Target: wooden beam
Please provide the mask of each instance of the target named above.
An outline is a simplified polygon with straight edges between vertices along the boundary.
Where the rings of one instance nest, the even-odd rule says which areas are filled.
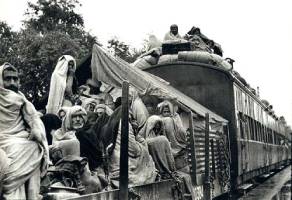
[[[190,109],[189,112],[189,121],[190,137],[190,142],[191,158],[191,175],[192,183],[194,186],[197,185],[197,171],[196,160],[195,143],[194,130],[193,119],[193,115]]]
[[[206,113],[205,118],[205,169],[204,186],[204,199],[206,200],[210,200],[211,198],[211,197],[210,177],[209,156],[209,146],[210,148],[209,139],[210,130],[209,127],[209,113]]]
[[[121,129],[121,137],[120,158],[120,173],[119,188],[120,186],[119,195],[119,199],[122,200],[127,200],[128,198],[128,147],[129,127],[129,96],[128,98],[129,92],[129,82],[125,81],[124,81],[122,85],[122,108]]]

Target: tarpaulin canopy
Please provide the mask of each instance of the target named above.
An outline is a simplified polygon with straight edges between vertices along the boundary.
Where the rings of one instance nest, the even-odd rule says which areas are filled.
[[[132,66],[128,63],[119,58],[112,55],[101,47],[95,44],[93,47],[92,54],[91,65],[92,79],[95,81],[101,81],[113,86],[118,87],[122,86],[123,81],[127,81],[138,90],[142,93],[146,93],[152,95],[162,98],[174,99],[190,109],[195,113],[201,116],[205,116],[205,113],[209,113],[210,116],[213,120],[227,123],[227,120],[212,112],[178,90],[172,87],[169,83],[162,79],[158,77],[147,72],[141,70]]]

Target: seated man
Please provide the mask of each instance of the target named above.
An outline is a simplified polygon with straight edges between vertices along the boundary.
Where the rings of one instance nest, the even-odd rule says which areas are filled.
[[[18,91],[19,87],[19,79],[17,69],[9,63],[5,63],[0,68],[0,147],[6,154],[9,159],[8,168],[5,173],[5,176],[2,182],[3,186],[3,199],[39,199],[40,180],[40,176],[46,173],[48,157],[48,148],[45,133],[45,129],[43,124],[39,117],[37,112],[34,107],[25,97],[22,93]]]
[[[87,194],[95,192],[99,192],[103,187],[98,177],[92,176],[89,167],[88,158],[84,158],[80,157],[80,149],[85,147],[80,145],[80,143],[76,136],[77,132],[83,128],[87,120],[87,114],[85,110],[80,106],[73,106],[65,110],[66,113],[62,122],[62,127],[56,131],[53,135],[53,145],[51,146],[51,150],[56,152],[57,151],[61,151],[61,156],[53,158],[54,159],[53,163],[58,166],[62,163],[62,165],[65,163],[79,161],[77,162],[86,163],[82,166],[78,165],[80,167],[84,169],[79,170],[80,174],[79,173],[80,177],[68,177],[72,179],[77,179],[77,183],[79,180],[85,187],[85,193]],[[82,141],[81,141],[84,146],[83,139]],[[94,149],[91,150],[94,151]]]
[[[165,34],[164,41],[174,40],[178,40],[183,39],[178,32],[178,26],[175,24],[174,24],[170,26],[170,31]]]
[[[69,108],[65,111],[66,113],[62,121],[62,127],[56,131],[53,135],[53,138],[52,145],[50,148],[53,152],[59,149],[61,152],[63,157],[70,155],[80,156],[80,144],[75,134],[77,130],[83,127],[87,119],[87,114],[85,110],[80,106],[74,106]]]

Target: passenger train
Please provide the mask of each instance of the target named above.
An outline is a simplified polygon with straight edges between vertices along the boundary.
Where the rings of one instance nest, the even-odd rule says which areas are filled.
[[[179,58],[180,50],[177,50],[173,56],[173,50],[170,56],[165,50],[160,57],[168,56],[167,62],[161,62],[145,67],[141,70],[127,65],[121,62],[116,65],[126,72],[123,78],[131,83],[136,81],[126,74],[134,73],[141,82],[147,80],[175,96],[175,101],[178,107],[178,111],[189,134],[189,157],[188,161],[191,168],[189,176],[193,187],[192,195],[186,193],[184,186],[178,184],[173,180],[162,181],[146,185],[136,186],[130,190],[129,195],[133,199],[197,199],[209,199],[213,198],[232,199],[232,194],[236,193],[241,186],[256,177],[269,173],[273,170],[291,164],[291,134],[288,130],[286,124],[275,115],[269,106],[252,90],[248,87],[245,81],[232,70],[232,66],[227,64],[230,68],[221,66],[223,59],[219,62],[211,62],[207,59],[199,59],[201,55],[196,55],[191,59],[184,60]],[[76,74],[80,84],[85,83],[86,79],[93,76],[93,68],[98,68],[97,64],[104,63],[94,61],[101,53],[96,53],[96,48],[93,48],[92,54],[83,60],[77,69]],[[117,199],[120,191],[115,190],[74,198],[77,199]]]

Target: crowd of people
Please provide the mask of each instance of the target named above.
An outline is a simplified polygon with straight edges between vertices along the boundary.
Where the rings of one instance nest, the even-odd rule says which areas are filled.
[[[19,90],[19,78],[17,69],[9,63],[4,63],[0,68],[0,188],[0,194],[3,199],[41,199],[40,193],[48,187],[59,186],[74,187],[79,193],[86,194],[101,191],[105,189],[114,189],[119,187],[121,131],[121,96],[115,99],[108,93],[101,91],[102,83],[88,79],[85,85],[76,88],[75,77],[76,63],[73,57],[66,55],[60,57],[51,78],[49,95],[46,109],[37,111]],[[129,186],[140,185],[171,178],[177,179],[179,172],[189,173],[189,166],[187,160],[187,132],[173,102],[165,99],[160,99],[154,104],[146,103],[134,87],[130,87],[129,96],[129,146],[128,150],[129,162]]]

